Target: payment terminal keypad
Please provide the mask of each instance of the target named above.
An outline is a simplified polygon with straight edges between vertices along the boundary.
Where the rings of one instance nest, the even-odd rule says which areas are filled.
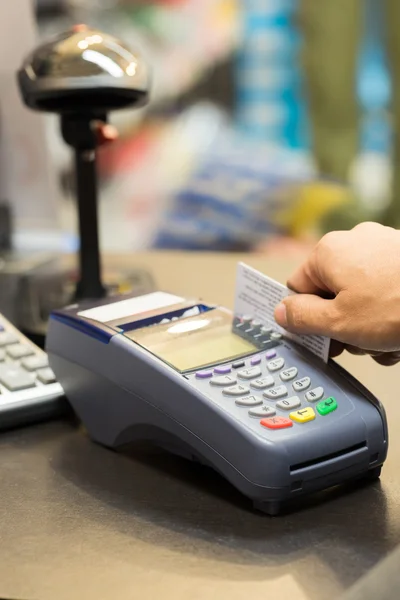
[[[206,395],[209,394],[224,407],[253,428],[259,427],[258,431],[271,431],[270,435],[279,435],[275,432],[295,427],[303,428],[329,422],[337,414],[352,410],[351,402],[328,376],[323,376],[321,368],[313,369],[301,355],[291,350],[287,345],[282,344],[273,349],[258,353],[243,360],[233,362],[189,374],[188,378],[197,384]]]

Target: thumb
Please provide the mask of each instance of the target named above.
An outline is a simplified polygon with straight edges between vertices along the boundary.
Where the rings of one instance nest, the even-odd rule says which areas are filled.
[[[286,297],[276,308],[275,311],[275,319],[279,325],[290,332],[300,334],[306,334],[321,335],[329,337],[333,337],[334,332],[337,321],[337,315],[335,301],[321,298],[315,295],[301,294]]]

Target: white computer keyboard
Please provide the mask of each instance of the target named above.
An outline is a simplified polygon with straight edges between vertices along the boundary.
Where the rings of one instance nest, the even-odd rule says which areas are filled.
[[[28,339],[0,313],[0,430],[44,420],[60,414],[66,409],[66,403],[61,385],[56,380],[53,372],[49,367],[46,353]]]

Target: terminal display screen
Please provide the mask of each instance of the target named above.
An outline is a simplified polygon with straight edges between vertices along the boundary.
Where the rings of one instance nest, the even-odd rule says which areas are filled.
[[[201,368],[214,364],[237,359],[255,352],[256,348],[252,343],[240,337],[232,332],[232,314],[221,309],[215,309],[202,314],[153,326],[126,332],[125,335],[169,365],[182,372]]]

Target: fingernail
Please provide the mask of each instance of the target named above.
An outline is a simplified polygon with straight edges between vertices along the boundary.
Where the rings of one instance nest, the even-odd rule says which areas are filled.
[[[282,326],[282,327],[286,327],[287,325],[287,313],[285,304],[281,303],[276,307],[275,312],[275,318],[278,324]]]

